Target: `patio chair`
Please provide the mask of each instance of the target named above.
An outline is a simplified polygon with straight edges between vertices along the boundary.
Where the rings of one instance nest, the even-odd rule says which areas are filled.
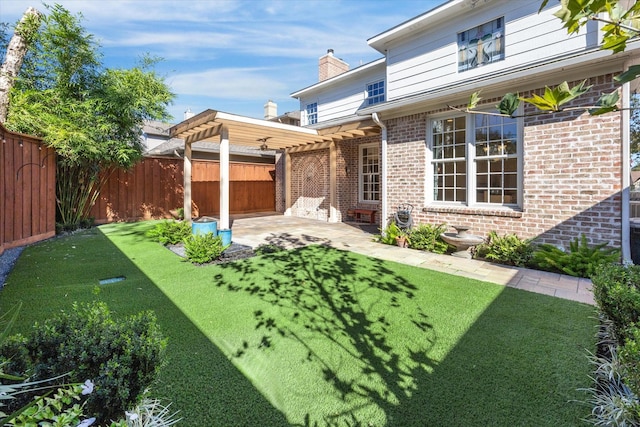
[[[396,224],[400,229],[405,230],[410,229],[413,225],[413,219],[411,214],[413,209],[413,205],[406,203],[399,205],[394,215],[394,219]]]

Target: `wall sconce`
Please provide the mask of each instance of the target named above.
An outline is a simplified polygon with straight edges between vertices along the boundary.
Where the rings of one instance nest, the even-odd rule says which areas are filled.
[[[19,146],[22,147],[24,146],[22,138],[20,138],[18,142]]]
[[[3,144],[6,143],[5,133],[3,131],[1,135],[0,133],[0,137]]]
[[[41,151],[42,149],[42,142],[39,142],[38,146],[38,150]]]

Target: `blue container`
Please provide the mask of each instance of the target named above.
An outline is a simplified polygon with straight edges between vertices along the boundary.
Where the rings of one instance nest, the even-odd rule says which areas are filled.
[[[232,230],[230,229],[222,229],[218,231],[219,234],[218,234],[221,238],[223,247],[230,245],[232,240]]]
[[[203,234],[212,233],[215,237],[217,234],[217,222],[214,218],[208,217],[202,217],[192,222],[192,234],[196,235]]]

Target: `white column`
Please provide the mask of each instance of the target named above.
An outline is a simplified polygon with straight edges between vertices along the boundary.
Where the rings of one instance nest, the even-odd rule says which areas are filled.
[[[377,125],[381,127],[381,165],[380,169],[381,177],[381,205],[380,228],[385,229],[387,225],[388,209],[388,197],[387,186],[388,182],[387,175],[387,141],[388,135],[386,126],[379,117],[377,113],[373,112],[372,118]]]
[[[227,128],[223,126],[220,132],[220,225],[220,229],[229,229],[229,180],[229,133]]]
[[[184,201],[183,205],[184,213],[184,221],[192,221],[192,194],[191,190],[192,172],[192,149],[191,142],[185,141],[184,153],[183,174],[183,189]]]
[[[291,160],[291,156],[288,150],[285,150],[284,156],[285,166],[285,209],[284,216],[292,216],[291,206],[292,208],[292,175]]]
[[[330,150],[329,161],[330,167],[329,204],[329,217],[328,222],[333,223],[338,222],[337,207],[336,209],[337,201],[337,150],[335,141],[331,141]]]
[[[622,191],[621,230],[621,241],[622,257],[624,261],[631,262],[630,213],[630,173],[631,169],[630,164],[630,100],[631,96],[630,83],[628,82],[622,85],[622,95],[621,128],[621,140],[622,144],[621,151],[622,183],[621,181]],[[629,68],[625,66],[625,69]]]

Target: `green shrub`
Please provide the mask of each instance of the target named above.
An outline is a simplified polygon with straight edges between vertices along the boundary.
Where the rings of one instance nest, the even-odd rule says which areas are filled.
[[[570,245],[568,252],[549,244],[542,244],[535,250],[532,261],[533,266],[541,270],[560,273],[578,277],[590,278],[595,272],[599,265],[620,261],[620,253],[618,249],[606,247],[606,243],[590,246],[588,245],[586,236],[582,235],[580,240],[576,238]]]
[[[601,312],[602,323],[601,329],[611,336],[608,353],[608,357],[599,358],[595,377],[596,386],[591,389],[593,396],[591,402],[594,406],[592,423],[598,425],[640,425],[640,358],[640,266],[615,264],[606,264],[598,267],[592,277],[594,298]]]
[[[636,324],[640,324],[640,266],[633,265],[627,266],[616,264],[606,264],[599,267],[591,278],[592,280],[594,298],[599,308],[613,323],[613,333],[621,346],[627,337],[627,329]]]
[[[491,231],[487,241],[477,246],[475,254],[476,258],[484,258],[502,264],[524,267],[530,264],[533,255],[534,249],[530,239],[522,239],[514,234],[506,234],[500,237],[495,231]]]
[[[633,325],[628,327],[625,334],[627,337],[624,344],[620,349],[620,360],[622,367],[624,377],[624,381],[635,394],[636,396],[640,396],[640,327]]]
[[[429,224],[420,224],[409,232],[409,247],[415,249],[424,250],[440,254],[443,254],[447,252],[449,245],[439,237],[447,230],[446,224],[435,225]]]
[[[184,240],[184,243],[186,258],[193,263],[202,264],[212,261],[220,257],[225,248],[222,244],[222,240],[220,236],[214,236],[213,233],[207,233],[205,234],[191,235]]]
[[[375,236],[375,241],[385,244],[392,245],[397,245],[396,238],[402,236],[407,236],[407,232],[399,228],[396,223],[392,221],[387,226],[384,230],[380,230],[382,234]]]
[[[154,380],[163,359],[166,341],[159,330],[154,313],[146,312],[115,321],[104,302],[84,305],[74,304],[72,311],[63,312],[41,324],[36,323],[29,338],[14,340],[11,346],[0,345],[0,356],[4,360],[12,360],[16,355],[15,342],[23,342],[28,354],[27,364],[31,380],[46,379],[69,373],[68,380],[72,382],[82,382],[91,378],[96,388],[86,401],[85,411],[103,421],[120,418],[125,410],[135,406],[139,398]],[[34,396],[26,393],[23,397],[11,403],[19,408]],[[24,352],[17,350],[17,356],[24,357]]]
[[[181,243],[192,233],[190,224],[187,222],[166,220],[157,224],[151,229],[147,231],[146,235],[155,241],[159,242],[164,245]]]

